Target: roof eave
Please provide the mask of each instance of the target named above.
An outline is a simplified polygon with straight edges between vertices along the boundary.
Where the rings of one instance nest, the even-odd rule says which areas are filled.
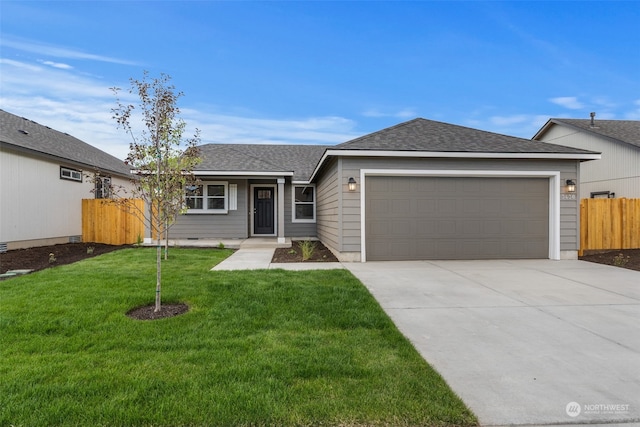
[[[195,175],[208,175],[231,176],[293,176],[293,171],[253,171],[231,170],[194,170],[193,173]]]
[[[442,152],[420,151],[394,151],[372,150],[335,150],[327,149],[310,177],[309,182],[313,181],[327,158],[331,156],[362,157],[400,157],[423,158],[463,158],[492,159],[543,159],[566,160],[575,160],[584,161],[601,159],[601,153],[571,153],[511,152]]]
[[[553,119],[549,119],[541,128],[531,139],[534,140],[539,140],[536,138],[542,137],[542,135],[548,131],[552,125],[557,123]]]
[[[132,171],[129,171],[128,173],[111,169],[111,168],[93,165],[59,156],[42,151],[18,145],[4,141],[0,141],[0,146],[5,146],[10,149],[19,152],[31,154],[42,159],[52,160],[61,163],[77,167],[88,170],[103,172],[105,172],[127,178],[131,178]]]
[[[589,134],[608,141],[615,143],[624,144],[636,148],[639,146],[621,139],[598,132],[596,132],[590,129],[574,125],[574,124],[566,122],[561,119],[550,119],[538,132],[532,139],[535,140],[540,137],[540,138],[549,130],[552,125],[564,126],[579,132],[585,132]]]

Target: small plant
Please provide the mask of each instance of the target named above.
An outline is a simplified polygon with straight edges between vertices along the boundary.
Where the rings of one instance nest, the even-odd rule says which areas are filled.
[[[223,242],[219,242],[219,244],[217,246],[218,249],[224,249],[225,247],[224,243]]]
[[[137,236],[136,244],[137,246],[141,246],[143,242],[143,239],[141,235],[139,233]]]
[[[50,253],[49,256],[49,263],[52,264],[56,262],[57,260],[54,253]]]
[[[617,266],[623,267],[624,266],[629,262],[630,258],[630,256],[628,256],[625,258],[624,254],[620,253],[620,254],[614,257],[613,260],[614,265]]]
[[[299,242],[299,246],[302,252],[302,260],[304,261],[309,260],[312,256],[315,250],[316,244],[315,242],[307,240]]]
[[[297,251],[294,249],[290,249],[288,252],[288,254],[293,255],[297,254]]]
[[[92,246],[88,246],[86,251],[88,252],[86,253],[90,255],[93,254],[95,248]]]

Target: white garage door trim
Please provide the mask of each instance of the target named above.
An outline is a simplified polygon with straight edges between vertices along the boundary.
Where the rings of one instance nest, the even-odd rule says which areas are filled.
[[[386,169],[360,169],[360,186],[361,192],[360,196],[361,222],[361,262],[366,262],[366,211],[365,207],[366,187],[366,176],[383,176],[448,177],[493,177],[516,178],[549,178],[549,259],[560,260],[560,171],[516,171],[510,170],[504,171],[482,170],[408,170]]]

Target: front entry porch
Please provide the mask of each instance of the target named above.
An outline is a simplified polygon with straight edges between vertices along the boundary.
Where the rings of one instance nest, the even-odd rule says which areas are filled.
[[[231,239],[227,238],[219,239],[169,239],[169,247],[189,247],[212,248],[220,247],[222,244],[224,248],[235,249],[266,248],[276,249],[274,248],[286,248],[291,247],[291,238],[282,238],[283,242],[280,242],[278,237],[253,237],[245,239]],[[147,246],[155,246],[155,242],[147,243]]]

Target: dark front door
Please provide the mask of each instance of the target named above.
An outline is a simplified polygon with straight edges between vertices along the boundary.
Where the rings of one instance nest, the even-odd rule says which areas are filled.
[[[254,187],[254,234],[257,235],[263,234],[268,235],[272,235],[275,233],[274,210],[274,187]]]

